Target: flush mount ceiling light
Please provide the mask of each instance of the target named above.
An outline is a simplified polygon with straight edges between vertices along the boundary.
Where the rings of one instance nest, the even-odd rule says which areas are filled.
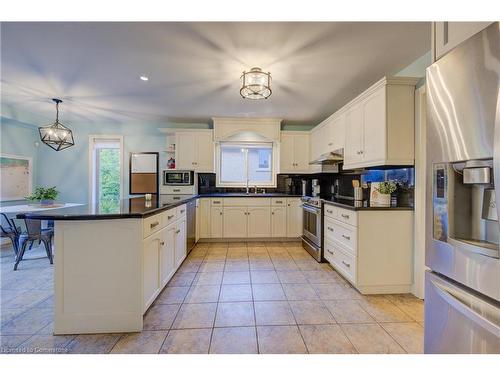
[[[145,81],[149,81],[149,77],[142,75],[141,77],[140,75],[140,80]]]
[[[259,67],[254,67],[248,72],[244,71],[241,77],[242,81],[242,86],[240,90],[241,96],[245,99],[257,100],[262,99],[266,99],[272,94],[271,85],[271,76],[269,72],[265,73]]]
[[[40,139],[44,143],[53,149],[59,151],[65,149],[74,145],[74,140],[73,135],[71,130],[59,122],[58,116],[59,114],[59,104],[62,103],[62,100],[53,98],[55,99],[51,99],[56,103],[56,119],[54,123],[50,125],[43,127],[39,127]]]

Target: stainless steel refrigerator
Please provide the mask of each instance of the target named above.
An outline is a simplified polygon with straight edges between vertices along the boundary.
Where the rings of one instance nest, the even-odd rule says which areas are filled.
[[[427,196],[433,199],[427,199],[426,264],[431,270],[426,272],[425,289],[425,340],[424,349],[426,353],[500,353],[500,284],[499,227],[500,207],[496,205],[496,196],[500,197],[500,36],[499,23],[497,22],[460,45],[427,69]]]

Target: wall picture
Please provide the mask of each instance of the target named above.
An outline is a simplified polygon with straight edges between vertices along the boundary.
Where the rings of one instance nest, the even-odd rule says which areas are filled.
[[[24,199],[24,197],[30,195],[32,192],[32,158],[6,154],[0,154],[0,201],[7,201]]]

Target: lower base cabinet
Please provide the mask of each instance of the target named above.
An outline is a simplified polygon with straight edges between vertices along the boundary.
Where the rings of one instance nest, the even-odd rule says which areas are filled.
[[[200,210],[201,214],[198,221],[200,239],[247,238],[299,238],[302,234],[302,226],[303,216],[300,198],[262,198],[200,198]]]
[[[286,207],[271,207],[271,237],[287,237],[287,211]]]
[[[395,210],[372,210],[352,211],[326,204],[324,222],[324,258],[359,291],[364,294],[399,293],[407,293],[411,291],[413,279],[413,211]]]
[[[184,215],[176,221],[147,237],[143,241],[143,313],[147,310],[180,266],[186,257],[187,253],[186,236],[186,216]]]

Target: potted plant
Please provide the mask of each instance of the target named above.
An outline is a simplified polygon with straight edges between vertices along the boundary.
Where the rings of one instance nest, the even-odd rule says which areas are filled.
[[[372,192],[371,201],[371,205],[381,207],[391,207],[391,194],[395,192],[397,188],[396,182],[388,181],[383,181],[385,182],[374,183],[374,188]]]
[[[49,206],[53,205],[55,200],[58,196],[59,192],[57,191],[55,186],[51,187],[42,187],[40,186],[35,188],[35,190],[32,195],[25,197],[27,200],[34,201],[39,201],[41,206]]]

